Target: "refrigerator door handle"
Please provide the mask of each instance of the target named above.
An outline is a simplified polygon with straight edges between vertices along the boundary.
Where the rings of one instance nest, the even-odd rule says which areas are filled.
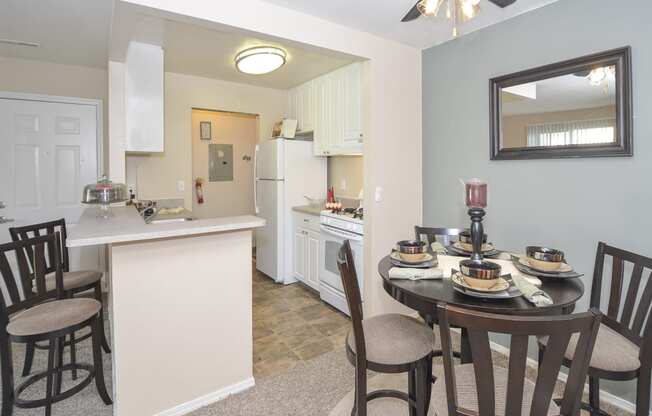
[[[254,185],[253,183],[254,188],[253,190],[254,194],[255,214],[259,214],[260,210],[259,209],[257,198],[257,194],[258,172],[258,161],[259,145],[255,145],[254,162]]]

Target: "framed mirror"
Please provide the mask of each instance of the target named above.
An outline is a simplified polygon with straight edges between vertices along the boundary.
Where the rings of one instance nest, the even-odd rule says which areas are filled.
[[[632,156],[632,106],[631,47],[625,47],[490,79],[491,160],[499,160],[624,156]]]

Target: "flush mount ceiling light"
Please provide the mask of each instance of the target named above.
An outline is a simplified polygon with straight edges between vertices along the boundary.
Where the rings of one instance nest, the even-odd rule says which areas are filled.
[[[258,75],[273,72],[285,64],[286,60],[286,52],[279,48],[267,46],[258,46],[243,50],[236,55],[235,60],[236,68],[241,72],[248,74]]]

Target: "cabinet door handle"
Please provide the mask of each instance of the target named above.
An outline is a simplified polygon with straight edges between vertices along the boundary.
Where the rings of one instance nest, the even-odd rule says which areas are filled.
[[[309,219],[303,219],[303,221],[307,223],[308,221],[309,223]]]

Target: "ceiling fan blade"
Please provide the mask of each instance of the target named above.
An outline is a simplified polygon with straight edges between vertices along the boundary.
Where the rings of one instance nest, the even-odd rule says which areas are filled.
[[[421,16],[421,13],[416,5],[420,2],[417,2],[408,12],[401,20],[401,22],[407,22],[412,21],[416,19]]]
[[[489,0],[489,1],[502,8],[506,7],[514,3],[517,0]]]

